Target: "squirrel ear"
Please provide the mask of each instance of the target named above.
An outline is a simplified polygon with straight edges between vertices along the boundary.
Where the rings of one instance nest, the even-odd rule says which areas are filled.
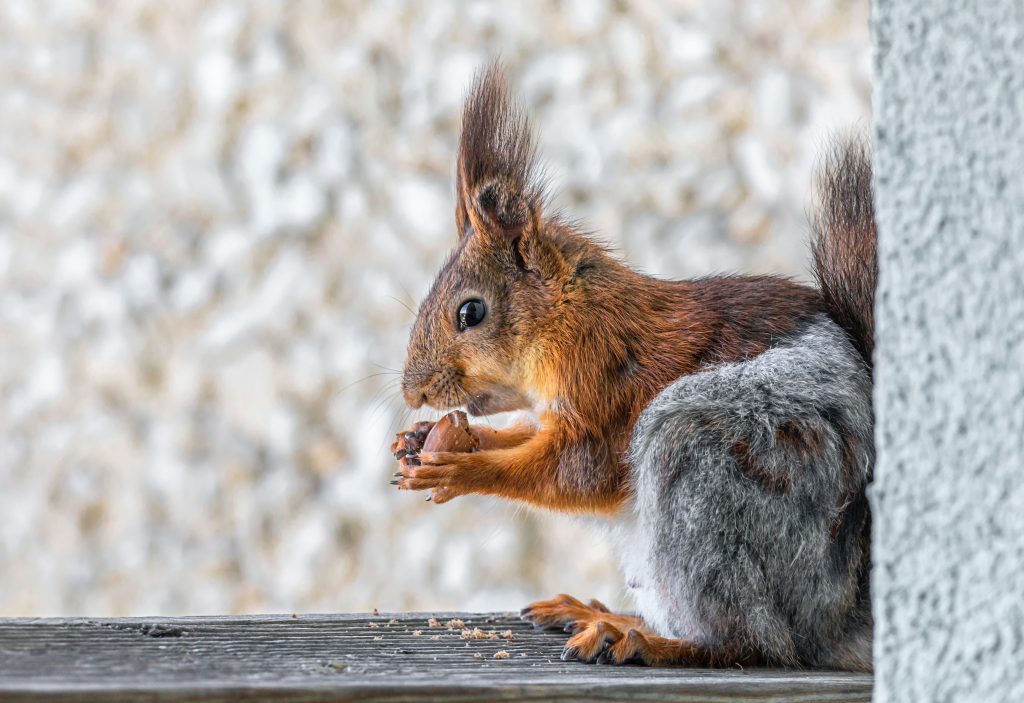
[[[540,205],[536,202],[531,202],[529,195],[521,191],[516,183],[502,176],[495,176],[478,185],[468,201],[466,211],[468,222],[473,229],[491,238],[507,241],[513,241],[536,229],[540,219]]]
[[[456,221],[460,237],[472,230],[496,243],[508,243],[528,237],[539,228],[543,197],[543,189],[535,172],[535,144],[529,123],[522,111],[512,101],[502,72],[497,64],[490,64],[477,78],[465,104],[458,158],[457,178],[458,202],[456,209]]]

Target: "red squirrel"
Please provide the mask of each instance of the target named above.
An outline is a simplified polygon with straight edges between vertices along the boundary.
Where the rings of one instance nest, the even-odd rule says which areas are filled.
[[[871,621],[868,593],[869,515],[864,495],[873,462],[871,398],[872,311],[876,264],[870,169],[866,146],[855,140],[838,147],[826,168],[813,248],[818,289],[775,276],[730,276],[674,281],[635,272],[567,220],[545,212],[545,191],[537,175],[535,143],[527,117],[512,100],[499,67],[492,65],[479,75],[465,105],[456,171],[456,245],[422,304],[411,335],[401,388],[409,407],[466,408],[474,417],[512,410],[532,410],[537,420],[497,431],[474,425],[474,451],[423,451],[430,421],[398,434],[392,449],[402,465],[393,482],[400,490],[425,490],[438,505],[465,494],[490,494],[548,509],[608,517],[639,615],[616,615],[600,604],[563,596],[527,606],[522,615],[539,626],[564,627],[573,632],[562,656],[590,661],[721,666],[752,664],[870,669]]]

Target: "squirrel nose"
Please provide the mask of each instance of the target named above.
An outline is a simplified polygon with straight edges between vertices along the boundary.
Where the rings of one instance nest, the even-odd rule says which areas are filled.
[[[403,393],[406,404],[413,409],[417,409],[426,403],[426,394],[416,391],[408,392],[410,391],[404,391]]]
[[[426,394],[419,389],[408,383],[407,380],[403,380],[402,389],[403,395],[405,402],[410,408],[417,409],[426,403]]]
[[[401,386],[404,399],[407,405],[413,409],[417,409],[427,403],[427,391],[431,386],[435,375],[432,370],[425,371],[417,367],[406,368],[403,375]]]

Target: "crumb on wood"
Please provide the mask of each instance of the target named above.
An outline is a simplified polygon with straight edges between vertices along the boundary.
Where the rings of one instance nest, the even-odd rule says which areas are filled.
[[[378,608],[374,607],[372,611],[373,615],[378,616],[380,615]]]
[[[378,629],[379,627],[378,623],[373,622],[369,622],[367,626],[371,629]]]
[[[465,622],[461,619],[454,618],[449,620],[445,623],[445,626],[450,629],[460,629],[465,628]]]
[[[431,617],[427,622],[428,627],[435,628],[441,627],[440,622],[435,618]]]
[[[510,657],[509,653],[505,650],[500,650],[495,653],[493,658],[501,660],[502,659],[507,659]]]
[[[387,625],[389,626],[398,624],[398,620],[393,618],[388,621]]]
[[[496,630],[485,631],[478,627],[471,629],[463,629],[460,634],[463,639],[486,640],[496,640],[500,638]]]
[[[441,639],[440,635],[434,635],[429,638],[434,641],[438,641]]]
[[[422,630],[412,630],[412,635],[416,637],[418,637],[422,635]]]
[[[517,638],[511,630],[506,630],[500,633],[500,635],[503,638],[509,641],[515,640]]]
[[[375,641],[381,641],[383,640],[383,636],[381,635],[377,635],[379,636],[374,636],[373,639]]]
[[[294,611],[291,615],[291,619],[296,619],[298,618],[297,613],[294,613]]]
[[[472,656],[476,659],[482,659],[483,657],[483,655],[479,652],[475,652]]]

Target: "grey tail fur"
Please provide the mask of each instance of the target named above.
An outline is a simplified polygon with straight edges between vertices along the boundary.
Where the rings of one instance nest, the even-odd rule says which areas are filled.
[[[874,213],[870,148],[865,138],[852,137],[838,142],[825,157],[819,176],[819,206],[812,220],[814,235],[812,242],[814,273],[826,308],[830,316],[844,329],[870,370],[874,345],[874,301],[877,278],[876,227]]]

